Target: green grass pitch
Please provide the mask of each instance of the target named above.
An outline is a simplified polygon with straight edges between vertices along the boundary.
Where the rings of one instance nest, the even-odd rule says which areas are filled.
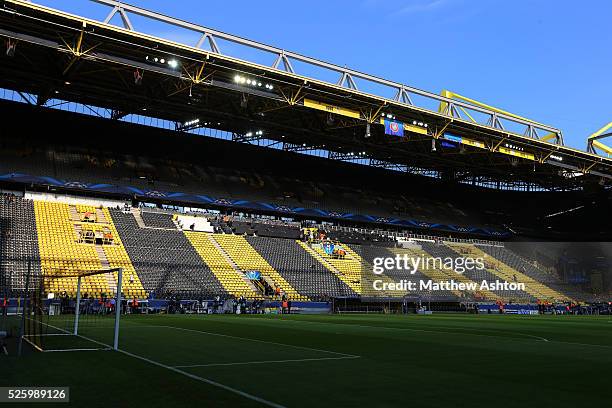
[[[267,406],[306,407],[327,406],[452,407],[609,406],[612,399],[610,380],[612,373],[612,319],[606,316],[433,315],[429,316],[349,315],[236,316],[232,315],[144,315],[122,317],[120,351],[29,352],[19,360],[14,357],[0,357],[3,364],[0,386],[70,386],[72,405],[88,407],[148,406],[178,407]],[[81,335],[110,345],[112,319],[82,322]],[[59,347],[68,339],[58,337],[52,341]],[[50,324],[69,326],[59,320],[50,320]],[[81,338],[84,347],[97,344]]]

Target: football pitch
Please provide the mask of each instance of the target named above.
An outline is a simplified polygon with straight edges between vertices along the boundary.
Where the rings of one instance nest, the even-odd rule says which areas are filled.
[[[609,406],[611,400],[610,373],[612,366],[612,320],[606,316],[440,315],[427,316],[363,315],[132,315],[121,317],[120,351],[27,352],[21,359],[5,356],[0,381],[1,386],[70,386],[70,400],[76,406],[99,407],[139,406],[170,407],[211,406],[337,407],[354,406],[476,407],[543,406]],[[82,323],[80,331],[82,345],[112,344],[112,318]],[[49,325],[65,327],[65,321],[50,320]]]

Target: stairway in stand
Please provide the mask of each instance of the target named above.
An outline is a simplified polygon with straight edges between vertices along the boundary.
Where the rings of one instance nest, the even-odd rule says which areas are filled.
[[[108,223],[108,221],[104,212],[101,208],[96,208],[96,222],[106,224]]]
[[[215,239],[212,235],[206,234],[208,239],[213,245],[222,255],[225,259],[237,273],[239,273],[247,285],[249,285],[253,291],[262,293],[261,291],[251,280],[247,278],[245,274],[231,258],[227,253]]]
[[[146,226],[143,219],[141,215],[140,209],[136,208],[131,208],[130,211],[133,215],[136,221],[137,225],[141,228],[146,228]]]
[[[319,252],[315,250],[308,244],[300,240],[295,241],[308,253],[318,261],[327,269],[334,274],[343,282],[348,286],[356,293],[361,294],[361,286],[360,282],[350,278],[346,274],[342,272],[337,268],[325,257]]]
[[[242,269],[223,251],[219,250],[219,244],[210,237],[210,234],[201,232],[183,231],[183,232],[205,264],[209,267],[211,271],[219,281],[226,291],[230,294],[237,297],[244,296],[249,299],[256,299],[262,297],[262,293],[245,275]]]
[[[100,260],[103,269],[110,269],[110,263],[102,246],[95,245],[95,250]],[[110,288],[111,292],[116,294],[117,290],[117,282],[115,278],[115,273],[107,273],[106,276],[109,288]]]

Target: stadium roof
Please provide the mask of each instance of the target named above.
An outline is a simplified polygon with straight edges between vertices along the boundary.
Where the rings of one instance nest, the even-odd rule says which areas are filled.
[[[350,161],[357,155],[380,167],[431,170],[448,179],[464,180],[477,177],[504,182],[523,181],[551,189],[576,188],[588,183],[612,184],[612,159],[564,146],[562,134],[558,129],[523,118],[449,92],[438,95],[197,25],[112,0],[93,0],[111,7],[104,23],[19,0],[0,0],[0,35],[6,39],[6,53],[0,65],[0,86],[36,96],[36,104],[43,106],[52,98],[110,109],[114,119],[146,111],[146,115],[176,122],[178,129],[187,130],[203,126],[234,132],[237,141],[251,141],[265,137],[292,151],[320,149],[330,151],[330,158]],[[129,17],[130,12],[201,33],[201,39],[195,47],[136,32]],[[220,41],[230,41],[270,54],[272,63],[268,66],[224,55]],[[308,64],[337,73],[339,82],[333,83],[298,74],[296,64]],[[386,97],[360,90],[363,84],[372,84],[396,96]],[[391,122],[399,125],[404,137],[388,135]],[[108,24],[115,15],[120,15],[125,27]]]

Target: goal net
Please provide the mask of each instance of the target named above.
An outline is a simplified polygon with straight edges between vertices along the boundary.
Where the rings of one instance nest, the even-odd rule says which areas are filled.
[[[123,273],[121,268],[66,273],[59,270],[48,271],[37,276],[29,277],[26,290],[21,302],[21,333],[20,342],[42,352],[65,351],[79,351],[109,349],[118,349],[120,320],[122,311],[126,310],[126,302],[122,295],[122,283]]]

